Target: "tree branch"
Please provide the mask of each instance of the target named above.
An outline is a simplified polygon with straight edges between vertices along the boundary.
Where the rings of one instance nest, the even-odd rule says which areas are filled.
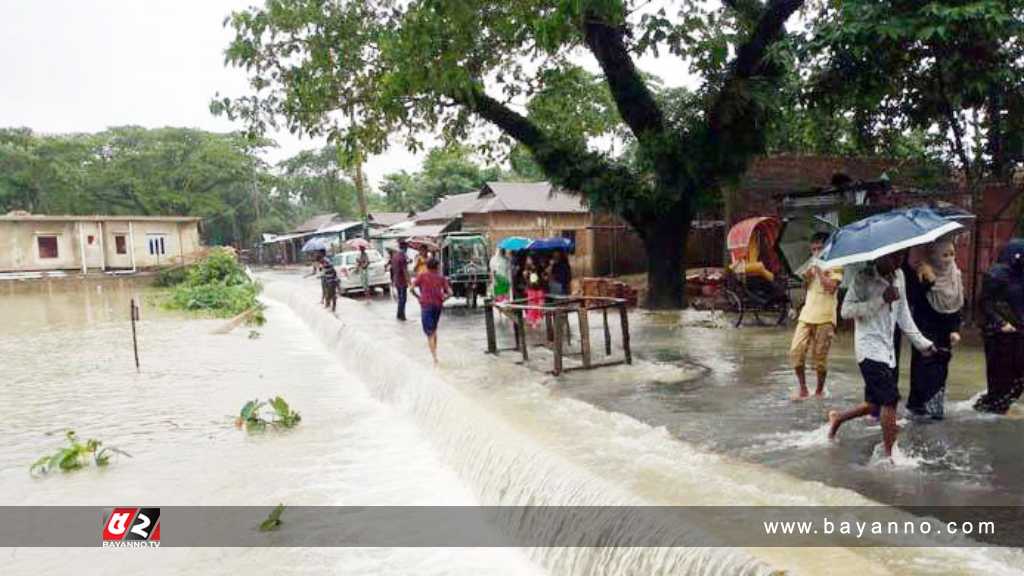
[[[708,131],[702,144],[714,169],[705,172],[707,180],[715,181],[722,177],[734,176],[743,172],[750,156],[762,152],[764,147],[764,132],[763,125],[765,112],[746,86],[747,81],[757,77],[774,80],[782,74],[781,66],[766,65],[765,57],[770,47],[783,37],[787,19],[804,4],[804,0],[772,0],[761,13],[748,39],[738,49],[735,57],[708,114]],[[750,5],[742,0],[735,0],[729,5]]]
[[[592,13],[587,13],[583,28],[585,43],[596,58],[601,67],[620,114],[635,136],[642,141],[649,135],[662,133],[665,128],[663,115],[654,97],[634,63],[624,41],[625,29],[621,26],[614,26]]]
[[[723,0],[723,4],[731,9],[750,22],[757,22],[761,15],[763,10],[763,3],[758,0]]]
[[[617,213],[636,227],[641,221],[637,206],[630,201],[647,193],[647,185],[627,168],[610,162],[596,153],[551,139],[533,122],[487,94],[480,88],[456,95],[449,95],[453,100],[492,124],[527,148],[548,178],[569,191],[582,194],[594,207]]]
[[[805,0],[773,0],[762,13],[750,38],[739,49],[733,64],[732,78],[744,79],[759,75],[763,72],[764,57],[768,49],[781,38],[784,32],[784,26],[789,17],[803,5]]]

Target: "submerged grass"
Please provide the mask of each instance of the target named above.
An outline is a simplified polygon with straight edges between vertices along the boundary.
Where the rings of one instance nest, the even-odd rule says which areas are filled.
[[[232,317],[250,310],[256,310],[245,319],[249,325],[262,325],[265,321],[263,306],[257,299],[262,286],[248,276],[231,251],[224,249],[215,249],[205,258],[190,266],[171,269],[161,272],[156,284],[168,290],[160,296],[161,305],[168,309],[194,311],[218,317]]]

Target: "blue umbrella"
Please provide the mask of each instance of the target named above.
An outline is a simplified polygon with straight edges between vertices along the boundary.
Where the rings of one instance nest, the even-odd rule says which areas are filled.
[[[328,247],[325,239],[321,237],[314,237],[309,240],[305,243],[301,249],[301,252],[312,252],[321,250],[326,251]]]
[[[886,255],[918,245],[929,243],[947,234],[964,228],[961,224],[943,217],[931,209],[918,207],[898,210],[873,215],[845,226],[835,231],[819,257],[825,267],[832,268],[860,262],[869,262]]]
[[[538,250],[542,251],[547,250],[572,250],[573,244],[571,240],[563,237],[553,237],[551,238],[544,238],[535,240],[528,245],[526,249],[533,250]]]
[[[519,251],[527,248],[531,244],[532,240],[528,238],[513,236],[505,238],[498,243],[497,248],[512,251]]]

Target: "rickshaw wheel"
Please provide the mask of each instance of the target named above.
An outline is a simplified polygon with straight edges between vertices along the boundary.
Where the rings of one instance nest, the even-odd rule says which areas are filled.
[[[730,289],[726,288],[721,291],[721,298],[716,302],[717,306],[723,313],[723,314],[734,327],[740,327],[742,323],[744,315],[744,307],[742,301],[737,293]]]

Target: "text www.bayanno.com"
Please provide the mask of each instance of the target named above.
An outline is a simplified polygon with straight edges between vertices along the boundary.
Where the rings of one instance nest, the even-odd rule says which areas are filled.
[[[997,532],[994,521],[938,522],[926,520],[888,521],[862,521],[832,520],[826,517],[821,522],[811,521],[766,521],[762,523],[766,534],[770,536],[812,536],[816,535],[831,536],[838,535],[859,538],[878,536],[948,536],[993,535]]]

